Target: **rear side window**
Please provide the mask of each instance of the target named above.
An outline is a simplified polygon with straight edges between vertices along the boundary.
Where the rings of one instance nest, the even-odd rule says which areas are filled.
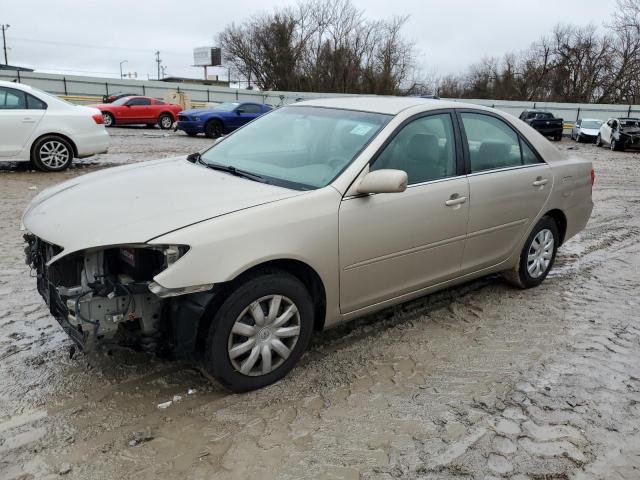
[[[524,165],[536,164],[541,162],[539,158],[531,148],[521,139],[520,141],[522,154],[522,161]]]
[[[165,102],[161,100],[157,100],[154,102],[158,105],[166,105],[166,102]]]
[[[389,169],[403,170],[407,173],[409,185],[431,181],[456,175],[454,137],[452,120],[450,114],[435,114],[414,120],[403,127],[385,148],[372,165],[370,170]]]
[[[47,109],[47,104],[39,99],[32,95],[27,94],[27,100],[28,108],[31,109],[39,110],[43,110]]]
[[[0,109],[6,109],[4,110],[15,109],[26,109],[27,107],[26,96],[25,92],[18,90],[4,87],[0,87]]]
[[[489,115],[470,113],[462,113],[461,116],[466,138],[470,159],[471,173],[482,171],[522,165],[519,137],[505,122]]]

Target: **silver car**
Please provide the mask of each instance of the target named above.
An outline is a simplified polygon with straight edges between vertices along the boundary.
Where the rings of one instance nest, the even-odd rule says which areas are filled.
[[[535,287],[543,281],[553,265],[558,247],[584,228],[592,211],[593,168],[589,162],[561,152],[525,123],[509,115],[484,107],[424,99],[363,96],[302,102],[271,111],[198,154],[107,169],[68,180],[37,195],[24,214],[27,262],[37,274],[38,289],[55,317],[78,345],[87,350],[111,342],[192,359],[230,391],[246,391],[274,383],[292,369],[309,345],[312,333],[470,279],[498,272],[519,288]]]
[[[602,125],[604,121],[597,119],[578,119],[573,125],[571,133],[571,139],[580,142],[595,143]]]

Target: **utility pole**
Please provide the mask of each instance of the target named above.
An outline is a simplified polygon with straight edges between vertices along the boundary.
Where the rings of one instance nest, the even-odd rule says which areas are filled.
[[[128,61],[126,60],[124,60],[120,62],[120,77],[121,79],[124,78],[123,70],[122,68],[124,63],[128,63]]]
[[[157,69],[157,79],[160,80],[161,80],[161,64],[162,60],[160,58],[160,52],[158,51],[155,52],[156,57]]]
[[[165,65],[161,66],[161,71],[162,78],[163,80],[166,75],[166,72],[167,66],[163,66]]]
[[[0,27],[2,29],[3,45],[4,53],[5,65],[8,65],[7,52],[6,37],[5,33],[6,31],[10,26],[9,24],[2,24]]]

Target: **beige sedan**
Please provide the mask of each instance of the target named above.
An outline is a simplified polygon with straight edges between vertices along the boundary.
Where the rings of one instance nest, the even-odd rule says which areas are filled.
[[[590,162],[563,153],[522,121],[492,109],[437,100],[382,97],[347,97],[304,102],[274,110],[224,138],[206,151],[188,156],[109,169],[70,180],[37,195],[24,216],[28,263],[39,272],[38,287],[55,317],[81,348],[89,349],[108,339],[193,359],[222,384],[233,391],[246,391],[274,383],[292,369],[309,345],[312,332],[481,276],[502,271],[511,283],[523,289],[540,285],[552,268],[558,247],[585,227],[591,213],[594,174]]]

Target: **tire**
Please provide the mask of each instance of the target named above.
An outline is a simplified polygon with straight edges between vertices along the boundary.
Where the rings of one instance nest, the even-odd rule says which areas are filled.
[[[532,230],[523,247],[517,266],[511,270],[504,273],[505,279],[511,284],[522,289],[535,287],[542,283],[553,266],[560,240],[556,223],[550,216],[543,216]],[[536,243],[543,248],[536,250]],[[529,256],[536,256],[531,260]],[[552,239],[552,245],[548,245]]]
[[[158,124],[161,129],[166,130],[170,129],[173,125],[173,118],[170,114],[164,113],[159,116],[158,120]]]
[[[64,138],[54,135],[47,135],[38,140],[34,145],[32,152],[32,162],[35,168],[42,171],[51,172],[63,171],[71,165],[74,157],[74,151],[72,145]]]
[[[205,345],[204,366],[205,372],[230,391],[238,393],[258,389],[280,380],[294,367],[308,347],[312,335],[314,320],[313,302],[305,286],[295,277],[287,273],[273,270],[250,278],[238,286],[224,301],[213,317]],[[262,311],[264,327],[257,329],[252,307],[259,304],[258,317]],[[275,320],[286,318],[285,313],[294,305],[296,312],[283,323],[268,325]],[[269,312],[275,307],[274,314]],[[280,297],[280,302],[274,299]],[[297,336],[291,334],[297,331]]]
[[[617,141],[613,138],[612,137],[610,145],[610,149],[613,151],[622,151],[625,149],[619,145]]]
[[[114,116],[111,113],[105,112],[102,113],[103,121],[106,128],[111,127],[115,125],[115,120]]]
[[[582,139],[580,135],[581,134],[577,134],[576,139],[575,139],[577,143],[582,143]]]
[[[220,121],[216,120],[211,120],[205,124],[205,135],[209,138],[217,138],[223,135],[223,125]]]
[[[597,147],[601,147],[603,146],[601,136],[602,135],[598,134],[596,140],[595,144]]]
[[[561,141],[562,139],[562,134],[555,134],[553,138],[554,138],[554,141]]]

